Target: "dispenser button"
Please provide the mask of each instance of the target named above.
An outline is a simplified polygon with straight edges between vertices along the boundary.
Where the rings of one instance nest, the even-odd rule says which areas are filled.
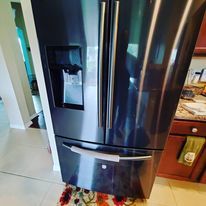
[[[107,169],[107,166],[106,165],[102,165],[102,169]]]

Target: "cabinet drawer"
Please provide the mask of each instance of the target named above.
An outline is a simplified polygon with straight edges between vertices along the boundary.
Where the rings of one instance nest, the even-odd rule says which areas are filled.
[[[174,120],[170,131],[170,134],[189,135],[196,136],[206,136],[206,123],[202,122],[185,121]]]

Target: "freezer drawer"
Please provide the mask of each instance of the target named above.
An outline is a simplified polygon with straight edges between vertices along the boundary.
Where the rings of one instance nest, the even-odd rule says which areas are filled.
[[[70,140],[68,138],[56,137],[57,146],[59,157],[63,181],[89,190],[122,196],[136,197],[145,198],[149,197],[156,173],[162,151],[134,149],[129,149],[109,146],[93,144]]]

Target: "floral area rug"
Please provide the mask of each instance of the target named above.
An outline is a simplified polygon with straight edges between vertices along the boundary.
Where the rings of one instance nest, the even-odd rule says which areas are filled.
[[[101,193],[97,192],[94,192],[84,189],[70,185],[67,185],[61,196],[57,206],[139,206],[144,205],[144,200],[123,197],[119,197],[111,195]]]

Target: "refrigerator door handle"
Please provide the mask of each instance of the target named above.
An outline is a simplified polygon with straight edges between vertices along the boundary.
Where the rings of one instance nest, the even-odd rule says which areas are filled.
[[[111,63],[110,67],[109,90],[109,96],[108,111],[107,128],[110,129],[112,128],[113,112],[114,94],[114,86],[115,76],[116,58],[117,40],[118,27],[119,19],[119,9],[120,3],[119,1],[115,1],[114,21],[113,24],[112,42],[112,46]]]
[[[151,155],[147,155],[145,156],[141,156],[127,157],[120,157],[120,160],[124,161],[122,160],[126,161],[127,159],[127,161],[132,160],[130,161],[135,160],[137,161],[138,159],[139,161],[142,160],[148,160],[152,159],[152,156]]]
[[[105,16],[106,6],[106,2],[101,2],[101,11],[100,24],[100,28],[99,45],[99,56],[98,65],[98,87],[97,91],[98,95],[98,127],[102,127],[103,111],[102,99],[103,81],[103,57],[104,39],[104,34]]]
[[[79,154],[80,155],[85,155],[89,156],[93,158],[109,161],[114,162],[119,162],[120,160],[125,161],[130,161],[128,160],[134,161],[149,160],[153,157],[151,155],[143,156],[124,157],[122,157],[118,155],[107,154],[90,150],[84,149],[74,146],[69,147],[69,146],[63,143],[63,145],[62,146],[70,150],[75,153]]]

